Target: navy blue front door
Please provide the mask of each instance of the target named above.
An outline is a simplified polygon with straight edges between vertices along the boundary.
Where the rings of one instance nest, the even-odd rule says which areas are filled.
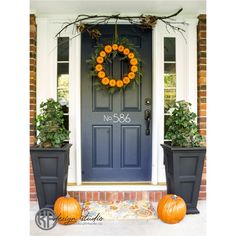
[[[134,44],[141,57],[143,74],[142,83],[134,88],[129,88],[123,92],[119,92],[112,95],[102,91],[97,91],[93,85],[98,79],[89,77],[89,67],[85,62],[95,50],[96,42],[86,33],[82,33],[81,56],[82,60],[81,65],[81,84],[82,128],[82,181],[101,181],[106,182],[113,181],[151,181],[151,175],[152,138],[151,121],[150,124],[150,134],[147,129],[148,125],[147,117],[151,111],[152,93],[152,34],[151,30],[143,30],[131,25],[118,25],[118,29],[119,37],[126,37]],[[111,64],[110,71],[114,77],[122,77],[128,67],[117,56]],[[114,25],[104,25],[99,28],[102,34],[100,42],[106,42],[114,38],[115,29]]]

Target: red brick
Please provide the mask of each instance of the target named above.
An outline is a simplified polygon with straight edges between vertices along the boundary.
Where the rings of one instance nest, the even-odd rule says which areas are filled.
[[[204,31],[201,30],[199,33],[199,37],[202,39],[206,39],[206,31],[202,30]]]
[[[140,200],[142,200],[142,192],[137,192],[137,198],[138,202]]]
[[[35,38],[36,36],[36,32],[34,30],[33,32],[34,28],[33,27],[31,28],[32,30],[30,33],[30,38]]]
[[[124,200],[130,200],[130,192],[125,192],[124,195]]]
[[[131,192],[130,195],[130,200],[136,200],[136,192]]]
[[[92,192],[87,192],[87,201],[92,201]]]
[[[199,63],[202,64],[206,65],[207,61],[206,62],[206,58],[201,58],[203,57],[199,58]]]
[[[202,45],[198,47],[199,52],[200,51],[202,51],[206,52],[206,45]]]
[[[200,85],[205,85],[206,83],[206,76],[202,75],[207,72],[203,71],[201,71],[199,74],[200,78],[199,76],[198,83]]]
[[[200,187],[200,191],[206,191],[206,185],[201,185]]]
[[[205,191],[201,191],[199,194],[199,200],[205,200],[206,198],[206,192]]]
[[[32,145],[36,144],[36,138],[34,137],[30,137],[30,145]]]
[[[153,192],[149,192],[149,201],[154,202],[155,200],[155,193]]]
[[[206,110],[206,104],[200,104],[200,109],[202,110]]]
[[[35,66],[36,64],[36,60],[34,58],[30,58],[30,65],[31,65]]]
[[[124,199],[124,192],[118,192],[118,201],[123,201]]]
[[[201,122],[199,126],[201,130],[202,129],[205,129],[206,127],[206,123]]]
[[[112,201],[112,199],[111,194],[112,196],[111,192],[106,192],[106,201]]]
[[[36,53],[36,46],[34,45],[30,45],[30,52]]]
[[[36,193],[30,193],[30,201],[37,201],[37,197]]]
[[[201,117],[197,120],[200,122],[204,122],[205,124],[206,120],[206,117]]]
[[[100,201],[105,201],[106,200],[105,193],[106,192],[100,192]]]
[[[98,201],[99,199],[99,192],[93,192],[93,201]]]
[[[199,24],[198,26],[198,30],[205,31],[207,27],[206,28],[206,24]]]
[[[201,185],[206,185],[206,179],[202,179],[201,181]]]
[[[204,22],[205,25],[206,23],[206,14],[201,14],[198,16],[199,22],[199,23]]]
[[[80,192],[80,202],[85,202],[86,201],[85,196],[85,192]]]
[[[160,199],[162,198],[162,193],[160,191],[156,191],[158,192],[155,192],[155,199],[157,202],[161,200]]]
[[[199,112],[199,116],[206,116],[206,110],[200,110]]]
[[[206,71],[206,67],[208,66],[199,64],[198,67],[198,71]]]

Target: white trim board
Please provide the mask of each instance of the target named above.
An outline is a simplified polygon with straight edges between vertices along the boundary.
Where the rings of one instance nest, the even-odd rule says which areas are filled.
[[[176,54],[177,100],[185,99],[193,104],[193,109],[196,113],[197,105],[197,59],[196,61],[197,49],[196,32],[197,18],[184,20],[189,24],[185,26],[186,34],[186,42],[181,34],[173,32],[167,32],[164,24],[160,22],[153,30],[153,84],[153,102],[152,113],[153,117],[152,122],[153,129],[152,134],[152,178],[151,183],[155,186],[161,182],[165,182],[165,172],[163,162],[163,151],[159,144],[163,143],[164,135],[164,43],[164,37],[176,37]],[[68,21],[68,17],[63,19],[43,18],[37,18],[37,28],[38,32],[37,39],[37,110],[40,103],[50,97],[56,98],[56,86],[57,82],[56,63],[56,42],[55,35],[61,27],[62,22]],[[80,87],[81,43],[81,37],[79,36],[70,41],[70,65],[69,72],[70,76],[69,115],[69,121],[71,133],[70,138],[73,145],[71,149],[68,182],[76,182],[77,186],[85,188],[92,188],[91,185],[87,186],[81,185],[81,119],[80,100],[81,98]],[[60,36],[72,36],[70,31],[68,31]],[[75,186],[69,186],[68,188],[78,189]],[[110,189],[111,186],[104,187]]]
[[[78,186],[69,186],[67,187],[67,191],[166,191],[166,186],[158,185],[110,185],[82,185]]]

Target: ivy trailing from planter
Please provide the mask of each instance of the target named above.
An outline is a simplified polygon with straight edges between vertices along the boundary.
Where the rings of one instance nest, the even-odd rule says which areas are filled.
[[[197,125],[195,121],[197,116],[195,112],[190,111],[191,103],[184,101],[178,101],[173,104],[173,105],[169,110],[170,116],[167,120],[166,122],[167,128],[167,132],[165,136],[166,139],[171,140],[171,144],[172,146],[181,147],[199,147],[204,140],[204,138],[199,134]]]

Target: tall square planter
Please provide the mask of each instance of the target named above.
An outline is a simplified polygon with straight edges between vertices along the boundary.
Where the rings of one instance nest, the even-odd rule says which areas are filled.
[[[69,153],[71,144],[66,144],[60,148],[51,148],[31,147],[30,150],[31,157],[34,176],[39,207],[40,208],[49,208],[53,209],[54,203],[58,197],[66,195],[67,191],[68,165],[69,167]]]
[[[187,148],[173,147],[165,144],[161,144],[164,152],[164,162],[166,175],[167,189],[167,194],[175,194],[182,197],[185,201],[187,206],[187,214],[198,214],[199,212],[197,208],[197,204],[199,195],[201,181],[206,150],[206,147],[199,147]]]

